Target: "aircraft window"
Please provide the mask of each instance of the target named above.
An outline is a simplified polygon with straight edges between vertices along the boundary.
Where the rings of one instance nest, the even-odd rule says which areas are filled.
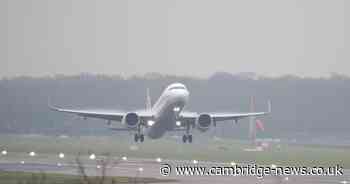
[[[178,89],[186,89],[184,87],[180,86],[175,86],[170,88],[169,89],[169,90]]]

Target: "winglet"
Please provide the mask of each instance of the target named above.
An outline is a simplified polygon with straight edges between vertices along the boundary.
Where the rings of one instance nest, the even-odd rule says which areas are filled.
[[[56,107],[51,104],[51,100],[49,96],[48,98],[47,102],[47,106],[49,107],[49,109],[57,111],[59,111],[59,108]]]
[[[52,105],[51,107],[51,101],[49,96],[48,95],[47,101],[47,105],[51,110]]]

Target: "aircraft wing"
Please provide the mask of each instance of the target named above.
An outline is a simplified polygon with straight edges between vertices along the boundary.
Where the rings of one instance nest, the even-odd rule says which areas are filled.
[[[109,120],[114,121],[122,121],[122,120],[124,116],[127,112],[120,111],[100,110],[87,110],[73,109],[69,109],[61,108],[50,105],[49,106],[50,109],[55,111],[68,113],[75,114],[82,117],[87,118],[93,118]],[[136,111],[140,118],[147,119],[152,117],[152,114],[148,111],[142,110],[140,111]]]
[[[233,120],[237,120],[248,117],[253,117],[265,115],[269,113],[270,112],[255,112],[251,113],[214,113],[210,114],[214,121],[220,121]]]
[[[269,100],[268,103],[268,111],[264,112],[256,112],[238,113],[204,113],[202,114],[207,114],[211,116],[211,117],[215,122],[219,121],[234,120],[238,121],[237,120],[248,117],[254,117],[266,115],[270,113],[271,113],[271,104]],[[196,119],[197,119],[200,114],[198,113],[188,112],[184,112],[182,113],[181,114],[181,118],[185,120],[188,120],[193,121]]]

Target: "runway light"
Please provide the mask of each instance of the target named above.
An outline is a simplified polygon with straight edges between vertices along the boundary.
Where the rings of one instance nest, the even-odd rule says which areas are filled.
[[[0,153],[3,155],[7,155],[7,150],[4,150]]]
[[[340,182],[342,184],[348,184],[349,182],[345,180]]]
[[[143,172],[144,169],[141,167],[139,168],[138,169],[139,172]]]
[[[198,164],[198,161],[196,160],[191,161],[194,163],[192,164]]]
[[[231,166],[235,166],[236,164],[233,160],[230,164]]]
[[[102,167],[99,165],[97,165],[96,168],[99,169]]]
[[[278,167],[274,164],[272,164],[271,167],[272,169],[276,169]]]
[[[128,159],[126,158],[128,157],[124,156],[123,155],[122,160],[126,161]]]
[[[19,163],[23,164],[26,162],[22,161]]]
[[[29,156],[33,157],[36,156],[36,153],[32,151],[32,152],[29,153]]]
[[[181,126],[181,121],[176,121],[176,126]]]
[[[59,158],[63,159],[65,157],[64,153],[59,153]]]
[[[155,122],[153,120],[149,120],[148,122],[147,120],[147,125],[149,126],[153,126]]]
[[[290,179],[287,177],[284,178],[286,182],[287,181]]]
[[[156,161],[158,162],[162,162],[162,159],[161,158],[157,158]]]
[[[57,166],[60,167],[63,165],[61,163],[57,163]]]
[[[91,154],[89,157],[90,160],[95,160],[96,158],[95,154]]]

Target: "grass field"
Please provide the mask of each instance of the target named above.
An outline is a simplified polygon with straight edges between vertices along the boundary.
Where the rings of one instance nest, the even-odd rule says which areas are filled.
[[[88,183],[80,177],[75,175],[54,174],[38,173],[16,172],[10,172],[0,171],[0,184],[81,184],[85,183],[90,184],[102,184],[135,183],[161,183],[172,182],[175,180],[164,180],[152,178],[144,178],[140,177],[136,178],[124,177],[107,177],[103,179],[103,183],[101,177],[91,177],[87,179]]]
[[[131,137],[125,136],[94,136],[68,137],[64,138],[47,136],[9,135],[0,135],[0,149],[7,149],[8,155],[4,156],[0,156],[0,160],[6,160],[15,159],[10,155],[15,155],[24,159],[28,157],[27,152],[34,151],[41,155],[57,155],[62,152],[69,156],[72,160],[78,153],[85,155],[92,153],[99,155],[108,153],[112,156],[122,156],[146,158],[155,158],[160,157],[164,159],[178,159],[193,160],[191,159],[224,162],[229,162],[234,161],[238,163],[243,162],[254,162],[265,165],[274,164],[289,166],[333,166],[338,164],[345,168],[350,168],[350,148],[343,147],[309,146],[281,144],[279,145],[272,145],[268,150],[261,152],[247,152],[242,149],[249,148],[249,144],[243,141],[229,140],[213,141],[215,140],[202,140],[197,136],[198,141],[192,144],[183,144],[178,140],[168,138],[157,140],[147,140],[142,144],[136,144],[132,142]]]

